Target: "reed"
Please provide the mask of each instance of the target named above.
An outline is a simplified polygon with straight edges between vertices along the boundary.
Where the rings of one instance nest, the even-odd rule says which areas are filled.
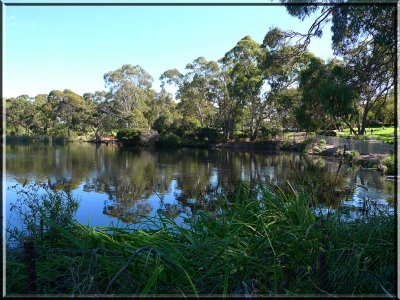
[[[92,227],[73,222],[67,227],[61,226],[45,216],[44,221],[52,230],[50,237],[42,239],[34,238],[37,254],[37,276],[38,294],[100,295],[164,295],[187,296],[218,295],[224,296],[237,295],[349,295],[372,294],[386,295],[395,293],[395,220],[393,215],[383,214],[365,219],[349,220],[344,218],[339,211],[323,215],[318,213],[316,200],[298,187],[294,188],[289,184],[279,187],[252,187],[246,184],[240,184],[231,196],[221,195],[222,207],[215,212],[199,211],[186,221],[186,226],[179,226],[174,220],[161,215],[145,220],[141,230],[111,227]],[[6,277],[7,294],[21,294],[25,292],[27,277],[22,253],[17,249],[9,249],[7,254]]]

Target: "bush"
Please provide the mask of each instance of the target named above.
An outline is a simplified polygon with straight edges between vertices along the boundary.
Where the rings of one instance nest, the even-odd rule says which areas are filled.
[[[335,131],[331,130],[319,130],[315,132],[317,133],[315,134],[329,136],[335,136],[333,137],[337,136],[337,133]]]
[[[155,120],[153,127],[158,133],[163,134],[164,134],[170,131],[170,128],[173,123],[172,119],[167,116],[162,115]]]
[[[122,129],[118,131],[116,135],[117,139],[124,145],[135,146],[140,146],[141,142],[141,131],[137,129]]]
[[[243,141],[249,136],[248,133],[240,131],[235,131],[233,135],[233,139],[236,141]]]
[[[325,139],[321,139],[320,141],[319,139],[319,146],[324,147],[325,147],[327,143]]]
[[[314,146],[312,150],[313,150],[313,154],[319,154],[323,151],[317,146]]]
[[[185,135],[185,130],[181,127],[174,127],[172,131],[173,133],[181,138]]]
[[[142,131],[140,137],[140,144],[141,146],[150,147],[154,145],[155,145],[159,138],[159,134],[157,131],[151,130],[147,130],[149,131]]]
[[[309,151],[312,145],[315,141],[315,139],[313,138],[308,138],[306,139],[302,142],[299,144],[299,151],[302,152],[308,152],[308,149]]]
[[[200,128],[196,130],[196,135],[200,142],[201,141],[208,141],[208,143],[215,143],[221,140],[221,135],[218,131],[218,130],[214,128],[204,127],[205,128]]]
[[[73,198],[72,193],[68,192],[51,190],[49,186],[36,184],[31,184],[25,187],[14,186],[11,188],[16,191],[17,197],[15,202],[11,204],[10,211],[15,212],[19,218],[23,227],[22,229],[15,229],[11,234],[13,238],[18,238],[18,236],[25,235],[34,238],[43,238],[44,233],[51,233],[56,230],[57,225],[63,228],[69,228],[72,224],[80,202]]]
[[[170,148],[179,146],[181,142],[181,140],[177,135],[173,134],[169,134],[169,135],[160,136],[160,137],[157,142],[157,146],[159,147],[166,148]]]
[[[337,149],[335,154],[338,156],[343,156],[344,152],[344,149],[343,148],[339,148]]]
[[[347,162],[352,163],[350,164],[354,164],[358,162],[360,155],[358,151],[352,150],[351,150],[346,158]]]
[[[200,121],[198,119],[194,118],[187,118],[182,121],[182,127],[184,130],[185,131],[195,131],[197,129],[201,127]]]
[[[394,175],[396,170],[395,162],[395,156],[393,155],[388,155],[381,160],[380,165],[382,165],[382,170],[383,173],[390,175]],[[384,166],[387,169],[383,168]]]

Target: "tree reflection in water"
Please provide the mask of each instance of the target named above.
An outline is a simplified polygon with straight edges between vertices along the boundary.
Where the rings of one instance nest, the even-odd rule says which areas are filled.
[[[6,146],[7,177],[22,184],[31,182],[46,183],[54,190],[73,191],[80,194],[80,198],[85,199],[85,193],[106,194],[108,199],[104,202],[103,214],[116,218],[125,223],[133,223],[140,222],[141,218],[157,212],[169,217],[176,217],[183,213],[191,214],[200,209],[212,212],[221,207],[217,200],[221,193],[232,194],[239,180],[253,184],[274,185],[289,181],[292,186],[301,186],[307,193],[312,193],[317,201],[329,207],[339,208],[342,204],[360,197],[359,185],[376,192],[370,196],[366,190],[361,196],[371,198],[372,203],[376,197],[389,201],[389,206],[394,204],[394,182],[388,181],[378,173],[364,169],[342,166],[336,179],[338,162],[332,159],[291,153],[270,153],[201,149],[139,150],[122,149],[116,146],[96,146],[88,144],[72,144],[64,146],[41,146],[35,145],[21,146]],[[154,198],[159,199],[159,204],[149,201]]]

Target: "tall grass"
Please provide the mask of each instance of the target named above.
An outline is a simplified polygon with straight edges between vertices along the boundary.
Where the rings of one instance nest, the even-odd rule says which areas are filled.
[[[147,219],[144,224],[157,229],[139,230],[105,227],[88,227],[75,222],[67,229],[44,217],[45,221],[54,229],[50,237],[39,244],[36,239],[38,294],[62,294],[167,295],[186,296],[217,295],[266,295],[387,294],[395,292],[395,226],[393,214],[352,221],[346,220],[338,213],[323,214],[315,213],[315,200],[300,189],[295,189],[289,185],[281,187],[261,187],[253,188],[242,183],[231,196],[223,196],[223,206],[215,212],[199,211],[186,221],[189,226],[178,226],[173,219],[159,215],[157,219]],[[25,293],[27,279],[23,257],[18,248],[7,252],[6,285],[8,295]]]

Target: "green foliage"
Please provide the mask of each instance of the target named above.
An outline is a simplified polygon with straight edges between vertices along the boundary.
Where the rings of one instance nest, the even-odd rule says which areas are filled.
[[[360,156],[359,152],[355,150],[351,150],[346,157],[347,162],[351,164],[356,164],[358,161],[360,157]]]
[[[182,129],[186,131],[187,132],[193,132],[201,127],[200,121],[196,118],[187,118],[182,121]]]
[[[325,147],[327,142],[326,141],[325,139],[320,139],[318,143],[320,145],[318,146]]]
[[[73,223],[65,229],[56,225],[56,233],[46,237],[43,247],[38,247],[37,259],[38,289],[39,294],[89,294],[180,295],[189,296],[219,294],[227,296],[270,295],[280,295],[291,296],[308,294],[339,295],[394,294],[396,290],[395,219],[393,215],[385,214],[361,220],[348,220],[339,212],[332,212],[326,215],[319,214],[317,209],[309,209],[314,199],[300,188],[289,186],[251,188],[247,185],[239,184],[231,195],[221,195],[222,207],[218,214],[200,211],[185,220],[186,226],[180,226],[173,219],[158,215],[156,219],[147,219],[148,230],[132,230],[128,228],[106,227],[91,227]],[[7,255],[7,294],[25,294],[22,282],[26,273],[22,256],[17,247],[11,255]]]
[[[380,162],[380,166],[381,165],[387,168],[382,168],[383,173],[385,173],[389,175],[395,175],[396,173],[395,156],[393,155],[387,155],[389,156],[385,156]]]
[[[308,152],[312,147],[316,140],[313,138],[306,138],[308,139],[304,139],[302,142],[298,144],[299,149],[297,149],[301,152]]]
[[[311,37],[315,36],[320,37],[322,33],[321,27],[327,22],[331,21],[332,41],[332,47],[335,53],[343,58],[343,66],[335,67],[326,78],[324,72],[316,74],[309,87],[312,94],[317,95],[315,87],[321,84],[327,89],[320,89],[322,98],[318,102],[324,106],[324,110],[335,117],[339,117],[350,126],[356,122],[358,126],[358,135],[365,135],[365,128],[383,107],[377,103],[386,101],[387,96],[392,93],[395,82],[396,44],[392,37],[396,31],[396,24],[395,20],[396,8],[391,5],[377,5],[359,6],[351,8],[347,6],[328,6],[322,8],[317,18],[308,32],[305,47],[309,42]],[[318,8],[303,6],[287,6],[288,11],[302,20]],[[294,0],[284,0],[284,2],[294,2]],[[375,108],[379,111],[371,113]]]
[[[170,117],[169,119],[168,117],[163,115],[157,118],[154,123],[153,128],[154,129],[161,134],[164,134],[169,131],[173,121]]]
[[[317,155],[321,153],[322,151],[322,149],[320,147],[316,146],[315,146],[312,148],[313,154],[317,154]]]
[[[157,131],[151,130],[142,130],[140,136],[140,145],[146,147],[150,147],[155,146],[159,138],[159,135]]]
[[[393,143],[395,139],[395,127],[391,126],[386,128],[381,126],[379,127],[367,127],[366,130],[366,134],[363,136],[367,139],[377,139],[385,141],[383,142]],[[339,134],[339,137],[345,137],[350,136],[355,137],[350,132],[348,128],[347,128],[343,131],[344,132]]]
[[[172,148],[176,147],[180,145],[181,141],[180,137],[174,134],[169,134],[167,135],[161,135],[157,143],[157,146],[163,148]]]
[[[206,141],[209,143],[216,143],[220,141],[221,139],[221,135],[217,129],[213,128],[206,127],[204,128],[200,128],[196,130],[196,135],[199,141]]]
[[[338,156],[343,156],[344,152],[344,149],[342,148],[337,148],[335,153],[337,157]]]
[[[137,129],[121,129],[117,132],[116,136],[119,141],[124,145],[135,146],[140,146],[141,144],[141,131]]]
[[[73,198],[71,193],[62,191],[61,192],[53,191],[46,185],[32,184],[22,188],[16,186],[10,187],[15,190],[17,196],[16,201],[11,204],[10,211],[16,214],[23,226],[21,229],[14,228],[13,234],[17,236],[28,236],[34,239],[43,239],[44,234],[54,234],[57,230],[57,225],[66,229],[70,228],[75,217],[79,204],[77,200]]]
[[[316,131],[316,134],[320,135],[331,136],[337,136],[337,133],[333,130],[320,130]]]

